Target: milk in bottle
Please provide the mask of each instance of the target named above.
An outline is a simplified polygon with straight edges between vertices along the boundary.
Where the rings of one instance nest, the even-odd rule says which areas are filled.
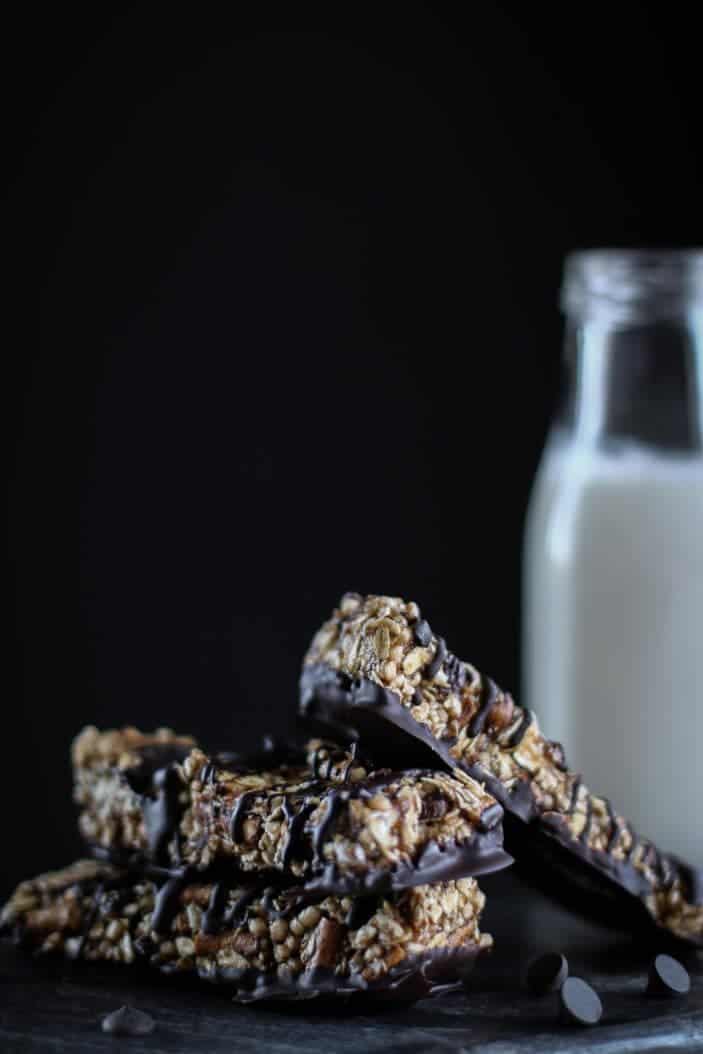
[[[524,699],[537,713],[544,732],[564,744],[569,761],[595,792],[606,794],[641,832],[699,867],[703,860],[703,253],[610,252],[577,253],[567,263],[563,300],[567,315],[567,391],[535,480],[527,520],[524,561]]]

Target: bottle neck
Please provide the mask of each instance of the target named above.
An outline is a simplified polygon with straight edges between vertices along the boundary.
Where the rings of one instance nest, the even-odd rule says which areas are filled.
[[[566,335],[566,365],[567,379],[560,421],[577,441],[605,447],[634,443],[672,453],[703,452],[703,310],[698,308],[669,319],[624,323],[605,318],[568,319]]]

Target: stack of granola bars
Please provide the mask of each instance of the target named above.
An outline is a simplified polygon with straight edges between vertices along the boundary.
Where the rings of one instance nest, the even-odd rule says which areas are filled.
[[[389,597],[348,594],[314,638],[300,678],[303,721],[335,739],[311,739],[300,749],[267,741],[258,755],[208,754],[190,737],[163,728],[149,735],[132,728],[106,732],[85,728],[73,743],[74,792],[87,856],[70,867],[21,883],[2,912],[2,923],[34,953],[60,953],[73,959],[146,964],[165,973],[191,975],[228,986],[237,1001],[334,995],[409,1001],[460,985],[477,958],[493,944],[479,926],[484,900],[477,878],[512,862],[502,845],[504,808],[507,848],[536,881],[582,908],[645,932],[648,928],[693,944],[703,945],[703,901],[700,878],[692,869],[636,836],[627,823],[567,768],[562,749],[542,736],[533,717],[473,667],[452,655],[412,603]]]

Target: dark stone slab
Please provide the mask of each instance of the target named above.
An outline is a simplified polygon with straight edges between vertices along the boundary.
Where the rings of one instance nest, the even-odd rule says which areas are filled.
[[[250,1008],[233,1006],[221,990],[134,973],[127,968],[31,961],[6,944],[0,945],[0,1050],[5,1054],[114,1052],[119,1046],[139,1054],[166,1054],[172,1052],[226,1054],[350,1054],[354,1052],[414,1054],[479,1051],[489,1054],[521,1054],[530,1050],[548,1054],[603,1050],[610,1054],[630,1054],[703,1050],[703,955],[693,952],[683,959],[691,975],[691,993],[672,1002],[644,997],[651,955],[663,949],[581,922],[535,893],[525,890],[509,871],[481,880],[489,897],[485,928],[496,936],[496,952],[474,973],[469,991],[424,1001],[406,1009],[370,1011],[326,1004]],[[574,973],[586,979],[597,991],[603,1003],[603,1018],[599,1025],[582,1032],[559,1023],[556,996],[531,997],[524,986],[524,970],[535,956],[551,950],[564,952]],[[156,1022],[153,1034],[117,1039],[101,1031],[102,1017],[125,1004],[150,1014]]]

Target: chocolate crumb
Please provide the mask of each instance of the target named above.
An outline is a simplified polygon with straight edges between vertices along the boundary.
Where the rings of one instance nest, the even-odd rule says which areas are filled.
[[[143,1012],[127,1006],[122,1006],[117,1010],[105,1016],[102,1021],[102,1030],[107,1033],[129,1036],[144,1035],[150,1034],[155,1029],[155,1022],[151,1016]]]

